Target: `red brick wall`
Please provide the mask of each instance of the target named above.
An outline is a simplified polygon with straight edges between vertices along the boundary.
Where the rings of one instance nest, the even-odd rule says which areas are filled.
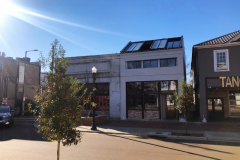
[[[128,118],[131,119],[131,118],[134,119],[142,119],[142,110],[128,110]],[[159,119],[159,111],[144,111],[144,119]]]
[[[142,119],[142,110],[128,110],[128,118],[129,118],[132,119],[130,118],[138,119]]]
[[[40,66],[32,64],[27,64],[26,67],[26,78],[25,76],[26,80],[26,84],[36,85],[38,86],[39,84],[40,76],[39,72]]]
[[[144,111],[144,119],[159,119],[159,111]]]

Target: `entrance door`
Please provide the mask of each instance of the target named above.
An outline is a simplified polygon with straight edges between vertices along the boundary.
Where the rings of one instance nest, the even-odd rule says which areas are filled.
[[[170,95],[168,94],[165,96],[166,98],[165,97],[166,101],[165,99],[166,104],[165,102],[166,108],[166,118],[176,118],[176,110],[174,104],[173,100],[172,102],[172,96],[174,95]]]
[[[209,119],[212,120],[219,120],[224,118],[223,109],[223,102],[221,98],[209,98],[208,101],[208,107]]]

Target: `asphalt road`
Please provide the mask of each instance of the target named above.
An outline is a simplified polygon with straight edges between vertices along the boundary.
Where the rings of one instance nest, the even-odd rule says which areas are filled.
[[[166,139],[159,139],[143,138],[135,136],[118,134],[116,135],[112,135],[84,132],[83,134],[82,142],[76,146],[66,147],[61,146],[60,153],[60,159],[63,160],[121,160],[146,160],[165,159],[174,160],[185,159],[183,160],[213,159],[215,160],[220,159],[234,160],[240,159],[240,143],[232,142],[222,142],[214,141],[216,142],[197,140],[199,141],[188,140]],[[12,128],[0,128],[0,159],[13,160],[51,160],[56,159],[57,143],[45,141],[41,139],[41,135],[37,134],[33,126],[25,125],[13,125]]]

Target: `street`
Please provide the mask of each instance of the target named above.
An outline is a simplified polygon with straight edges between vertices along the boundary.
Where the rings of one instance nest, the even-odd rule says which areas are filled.
[[[61,144],[60,153],[60,159],[71,160],[77,159],[86,160],[96,159],[98,160],[129,159],[133,160],[156,159],[196,159],[232,159],[232,160],[240,158],[239,147],[240,143],[234,142],[207,141],[199,140],[187,140],[163,138],[156,139],[139,137],[133,135],[92,133],[84,132],[83,134],[82,142],[76,146],[64,147]],[[28,125],[13,125],[12,128],[0,127],[0,159],[17,160],[30,160],[34,159],[38,160],[49,160],[56,159],[57,143],[45,141],[41,139],[41,135],[37,134],[34,126]]]

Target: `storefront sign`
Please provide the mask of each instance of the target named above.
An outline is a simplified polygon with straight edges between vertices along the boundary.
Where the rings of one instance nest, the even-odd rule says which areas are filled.
[[[2,104],[7,104],[7,98],[3,98]]]
[[[240,81],[240,80],[239,76],[234,77],[235,76],[230,77],[220,77],[218,78],[222,80],[222,87],[239,87]]]

